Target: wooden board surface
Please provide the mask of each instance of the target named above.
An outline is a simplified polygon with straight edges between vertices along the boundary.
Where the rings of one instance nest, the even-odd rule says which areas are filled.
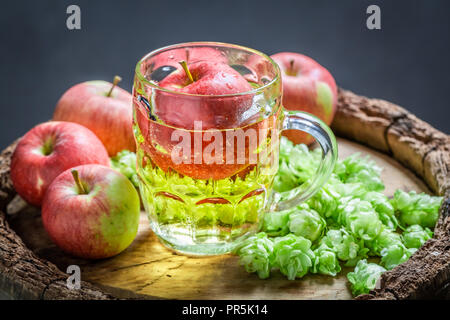
[[[194,258],[176,254],[162,246],[150,229],[145,213],[141,214],[141,221],[137,238],[129,248],[114,258],[93,262],[73,258],[63,253],[50,241],[43,228],[39,212],[31,207],[27,207],[8,218],[10,225],[30,249],[40,257],[54,263],[63,271],[71,264],[78,264],[81,268],[82,280],[101,286],[116,296],[124,298],[135,297],[183,299],[350,299],[351,296],[345,275],[349,270],[344,270],[337,278],[318,275],[310,275],[291,282],[275,270],[268,280],[261,280],[254,274],[248,274],[238,263],[237,257],[230,255],[202,258]],[[383,168],[382,177],[386,185],[385,195],[392,196],[395,189],[413,190],[429,192],[424,183],[412,173],[400,165],[396,160],[358,144],[344,139],[338,139],[340,159],[356,152],[368,154]]]

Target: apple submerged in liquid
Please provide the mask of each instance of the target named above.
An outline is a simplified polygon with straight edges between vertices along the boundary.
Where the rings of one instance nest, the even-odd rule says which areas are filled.
[[[246,79],[238,72],[227,64],[214,61],[200,61],[188,65],[180,66],[161,81],[158,85],[173,92],[158,91],[155,95],[154,100],[153,111],[160,121],[167,125],[182,129],[193,130],[195,121],[201,121],[202,130],[219,130],[224,147],[227,142],[224,129],[239,128],[246,125],[242,115],[252,106],[253,94],[234,96],[215,97],[219,95],[227,95],[251,91],[252,87]],[[181,141],[172,141],[172,135],[175,129],[153,121],[149,120],[145,108],[138,107],[136,112],[138,124],[145,141],[141,146],[150,157],[153,163],[165,171],[171,168],[181,174],[198,179],[222,179],[248,171],[249,164],[248,157],[251,152],[248,148],[248,140],[245,146],[245,163],[241,164],[229,164],[225,163],[226,150],[223,150],[223,163],[206,164],[204,160],[199,164],[194,164],[193,157],[188,164],[177,164],[172,161],[171,156],[172,149]],[[273,126],[271,120],[246,126],[244,130],[257,130],[261,127],[269,128]],[[202,152],[215,139],[206,141],[203,132],[202,143]],[[194,148],[194,135],[191,131],[192,151]],[[186,93],[192,95],[176,94],[172,92]],[[191,152],[192,158],[195,152]],[[260,136],[259,142],[263,140]],[[237,150],[235,145],[235,155]]]
[[[158,92],[155,97],[155,115],[165,123],[176,127],[190,130],[194,129],[194,121],[202,121],[202,129],[226,129],[238,127],[241,123],[241,116],[252,104],[252,94],[235,97],[226,97],[220,98],[207,96],[229,95],[251,91],[252,87],[238,72],[226,64],[218,62],[202,61],[186,66],[187,70],[180,68],[169,75],[159,83],[160,87],[176,92],[195,95],[202,95],[206,97],[180,95],[164,92]]]

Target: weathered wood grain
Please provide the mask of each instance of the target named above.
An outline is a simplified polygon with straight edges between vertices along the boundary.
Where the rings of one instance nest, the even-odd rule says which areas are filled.
[[[310,276],[300,280],[290,281],[275,273],[271,279],[262,281],[237,266],[237,257],[229,256],[195,259],[175,254],[158,243],[143,217],[138,237],[131,247],[117,257],[93,263],[69,257],[53,245],[43,231],[38,211],[28,207],[15,215],[7,216],[4,211],[15,195],[9,176],[9,161],[15,146],[14,143],[0,155],[0,290],[12,298],[43,299],[98,299],[129,298],[204,298],[255,299],[350,298],[344,274],[337,278]],[[406,299],[440,297],[450,297],[449,285],[450,273],[450,219],[449,136],[438,131],[409,113],[403,108],[382,100],[365,98],[340,89],[338,111],[332,127],[336,134],[367,145],[388,155],[373,152],[353,143],[348,143],[340,151],[341,157],[357,150],[374,154],[376,161],[386,168],[383,178],[387,183],[386,194],[391,195],[395,188],[425,190],[425,186],[419,178],[423,179],[432,191],[445,196],[440,218],[435,230],[435,238],[429,241],[406,262],[383,275],[380,288],[358,299]],[[78,264],[82,269],[82,289],[77,291],[68,290],[65,284],[67,275],[63,272],[68,264]],[[416,174],[404,170],[395,159]]]
[[[94,262],[72,258],[64,253],[51,242],[42,225],[39,210],[28,207],[9,218],[10,225],[32,251],[37,255],[53,263],[61,270],[66,270],[68,265],[76,264],[81,267],[83,280],[107,288],[115,288],[123,291],[114,293],[121,298],[128,297],[130,292],[149,298],[190,299],[350,299],[351,297],[346,276],[347,269],[337,277],[329,277],[318,275],[310,275],[295,281],[290,281],[275,270],[269,280],[260,280],[256,275],[247,273],[243,268],[238,266],[238,257],[230,255],[204,258],[194,258],[175,254],[161,245],[150,229],[146,216],[142,213],[138,237],[127,250],[115,258]],[[426,185],[412,173],[405,169],[390,157],[348,140],[338,139],[339,151],[341,159],[356,152],[368,154],[383,168],[382,177],[387,183],[386,194],[391,197],[398,187],[406,190],[427,191]]]

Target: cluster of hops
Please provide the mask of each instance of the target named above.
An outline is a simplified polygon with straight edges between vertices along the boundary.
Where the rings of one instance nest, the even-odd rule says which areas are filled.
[[[293,209],[266,214],[262,232],[245,240],[235,251],[240,257],[240,262],[248,272],[255,272],[262,278],[268,278],[271,271],[277,269],[289,279],[301,278],[309,272],[334,276],[341,271],[341,264],[356,268],[347,276],[352,286],[352,292],[356,295],[368,292],[375,287],[376,281],[382,273],[405,261],[434,234],[428,228],[433,228],[438,218],[438,211],[443,198],[413,192],[396,191],[391,200],[383,194],[384,185],[380,177],[381,169],[369,158],[354,154],[346,159],[338,161],[331,177],[325,186],[311,199]],[[282,198],[288,198],[295,188],[306,182],[316,171],[321,158],[320,150],[309,151],[306,145],[294,145],[283,137],[281,142],[279,170],[274,182],[274,189],[281,194]],[[375,258],[380,264],[366,262],[369,257]]]
[[[268,278],[273,270],[278,270],[292,280],[313,273],[335,276],[341,271],[341,265],[356,268],[347,275],[355,295],[368,292],[375,287],[376,281],[382,273],[405,261],[433,235],[432,230],[438,218],[438,211],[443,198],[413,192],[396,191],[391,200],[383,194],[384,186],[380,176],[381,170],[370,158],[355,154],[338,161],[331,177],[316,195],[303,204],[289,210],[267,213],[264,219],[263,227],[261,232],[247,239],[234,250],[240,257],[240,262],[249,273],[256,272],[261,279]],[[274,189],[281,194],[282,198],[289,198],[296,188],[307,181],[317,170],[321,157],[320,148],[310,151],[305,144],[294,145],[284,137],[281,141],[279,170],[274,181]],[[123,173],[137,186],[136,155],[128,151],[123,151],[111,159],[112,167]],[[203,185],[199,186],[195,185],[185,176],[182,181],[170,181],[171,185],[182,185],[194,192],[205,192],[207,188]],[[239,180],[234,182],[234,187],[249,187]],[[244,213],[253,211],[250,203],[242,203],[246,206]],[[368,257],[380,263],[367,262]],[[228,190],[229,186],[223,185],[224,190]],[[172,208],[171,212],[177,212],[177,208]]]

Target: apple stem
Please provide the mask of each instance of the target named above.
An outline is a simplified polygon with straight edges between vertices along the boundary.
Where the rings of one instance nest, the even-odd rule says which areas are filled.
[[[111,96],[112,92],[115,87],[122,79],[120,76],[116,75],[115,77],[114,75],[113,83],[109,91],[106,96],[109,97]]]
[[[294,60],[292,60],[294,59],[290,60],[289,71],[292,72],[293,72],[294,66]]]
[[[77,170],[73,169],[71,172],[77,187],[80,194],[86,194],[88,193],[86,189],[84,187],[79,177],[79,174]]]
[[[193,77],[191,73],[188,68],[186,61],[183,60],[178,63],[181,65],[189,79],[189,84],[193,83],[194,81]]]

